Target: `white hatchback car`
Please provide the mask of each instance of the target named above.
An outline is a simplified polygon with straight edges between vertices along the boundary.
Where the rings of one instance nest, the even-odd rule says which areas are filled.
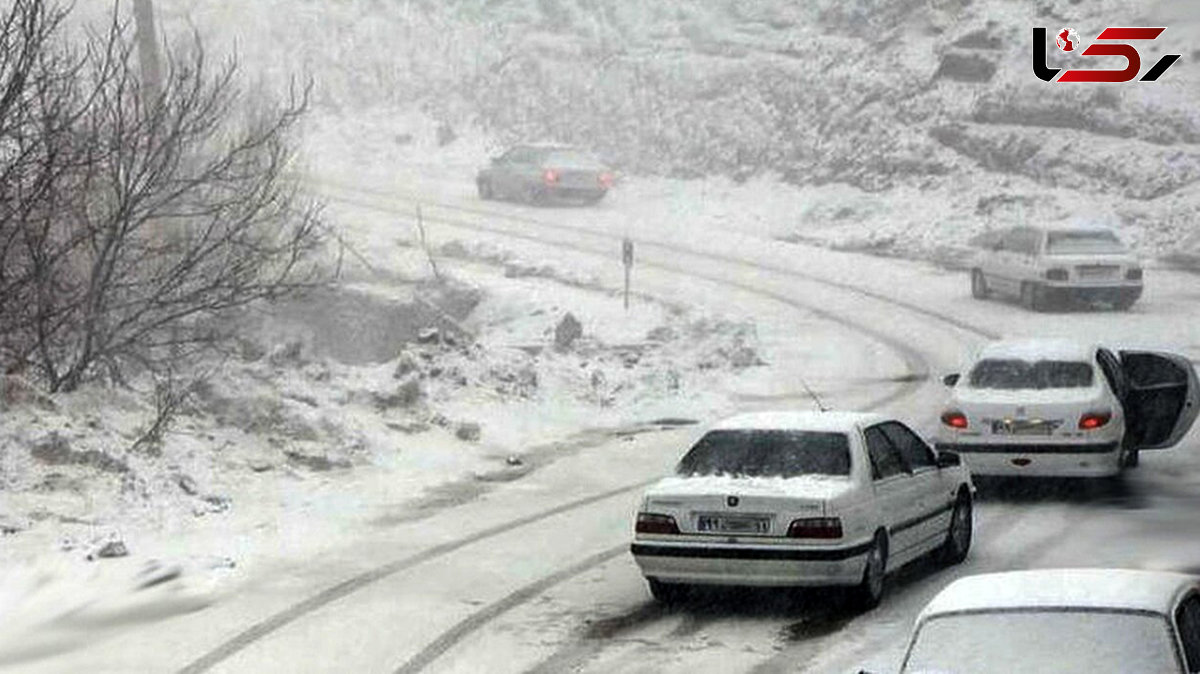
[[[1143,271],[1136,257],[1110,229],[1099,227],[1066,226],[1062,227],[1017,227],[984,234],[978,242],[984,249],[970,271],[972,296],[982,300],[996,293],[1017,297],[1027,309],[1039,311],[1051,304],[1071,300],[1108,302],[1120,309],[1128,309],[1141,296],[1143,288]]]
[[[738,415],[709,429],[682,458],[673,477],[663,479],[646,492],[637,515],[632,553],[657,600],[668,602],[682,598],[690,584],[770,586],[852,586],[855,602],[865,609],[879,604],[887,572],[934,551],[950,564],[965,559],[971,543],[973,484],[953,452],[938,453],[900,421],[874,414],[837,412],[781,412]]]
[[[1200,579],[1184,574],[1114,569],[1057,569],[1007,572],[964,577],[947,586],[920,612],[899,673],[904,674],[929,674],[949,672],[984,674],[1185,674],[1200,672]]]
[[[1137,464],[1139,450],[1174,447],[1187,433],[1200,410],[1200,388],[1191,361],[1177,354],[1125,350],[1114,352],[1104,347],[1059,339],[997,341],[983,347],[969,365],[966,376],[948,375],[944,383],[952,387],[936,440],[936,447],[959,453],[974,475],[1006,476],[1107,477]]]

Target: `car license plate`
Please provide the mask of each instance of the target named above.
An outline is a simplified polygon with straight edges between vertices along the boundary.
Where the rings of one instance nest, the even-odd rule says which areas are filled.
[[[1103,279],[1115,277],[1119,267],[1111,266],[1081,266],[1077,268],[1080,278],[1085,279]]]
[[[1061,424],[1061,420],[1032,420],[1010,419],[992,420],[992,433],[998,435],[1045,436],[1049,436]]]
[[[699,515],[696,528],[701,532],[721,533],[768,534],[770,527],[770,519],[766,517],[748,517],[705,515]]]

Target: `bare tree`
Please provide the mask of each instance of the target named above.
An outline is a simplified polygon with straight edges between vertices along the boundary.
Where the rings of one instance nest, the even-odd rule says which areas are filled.
[[[233,58],[212,66],[198,37],[168,52],[157,97],[145,98],[133,32],[116,11],[107,30],[93,35],[70,79],[74,87],[68,99],[82,104],[82,114],[65,116],[57,141],[72,151],[49,187],[31,201],[30,214],[13,218],[17,246],[11,255],[26,272],[20,306],[5,312],[7,297],[0,291],[0,319],[7,324],[3,345],[21,359],[32,360],[50,390],[71,390],[100,370],[119,380],[130,365],[158,371],[174,359],[227,338],[221,319],[232,309],[317,285],[325,278],[316,254],[322,243],[318,204],[306,199],[282,176],[291,158],[290,132],[306,108],[309,88],[292,86],[282,102],[248,98],[238,84],[238,63]]]

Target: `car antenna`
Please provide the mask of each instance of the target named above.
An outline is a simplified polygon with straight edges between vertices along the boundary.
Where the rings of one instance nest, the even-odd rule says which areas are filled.
[[[815,403],[821,412],[826,412],[830,410],[825,406],[821,400],[809,386],[803,377],[799,377],[800,381],[805,390]]]

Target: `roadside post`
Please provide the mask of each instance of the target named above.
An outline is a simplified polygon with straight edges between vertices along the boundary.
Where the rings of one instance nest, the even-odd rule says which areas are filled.
[[[632,240],[627,237],[622,241],[622,256],[624,268],[624,307],[627,312],[629,308],[629,303],[631,272],[633,261],[634,249]]]

